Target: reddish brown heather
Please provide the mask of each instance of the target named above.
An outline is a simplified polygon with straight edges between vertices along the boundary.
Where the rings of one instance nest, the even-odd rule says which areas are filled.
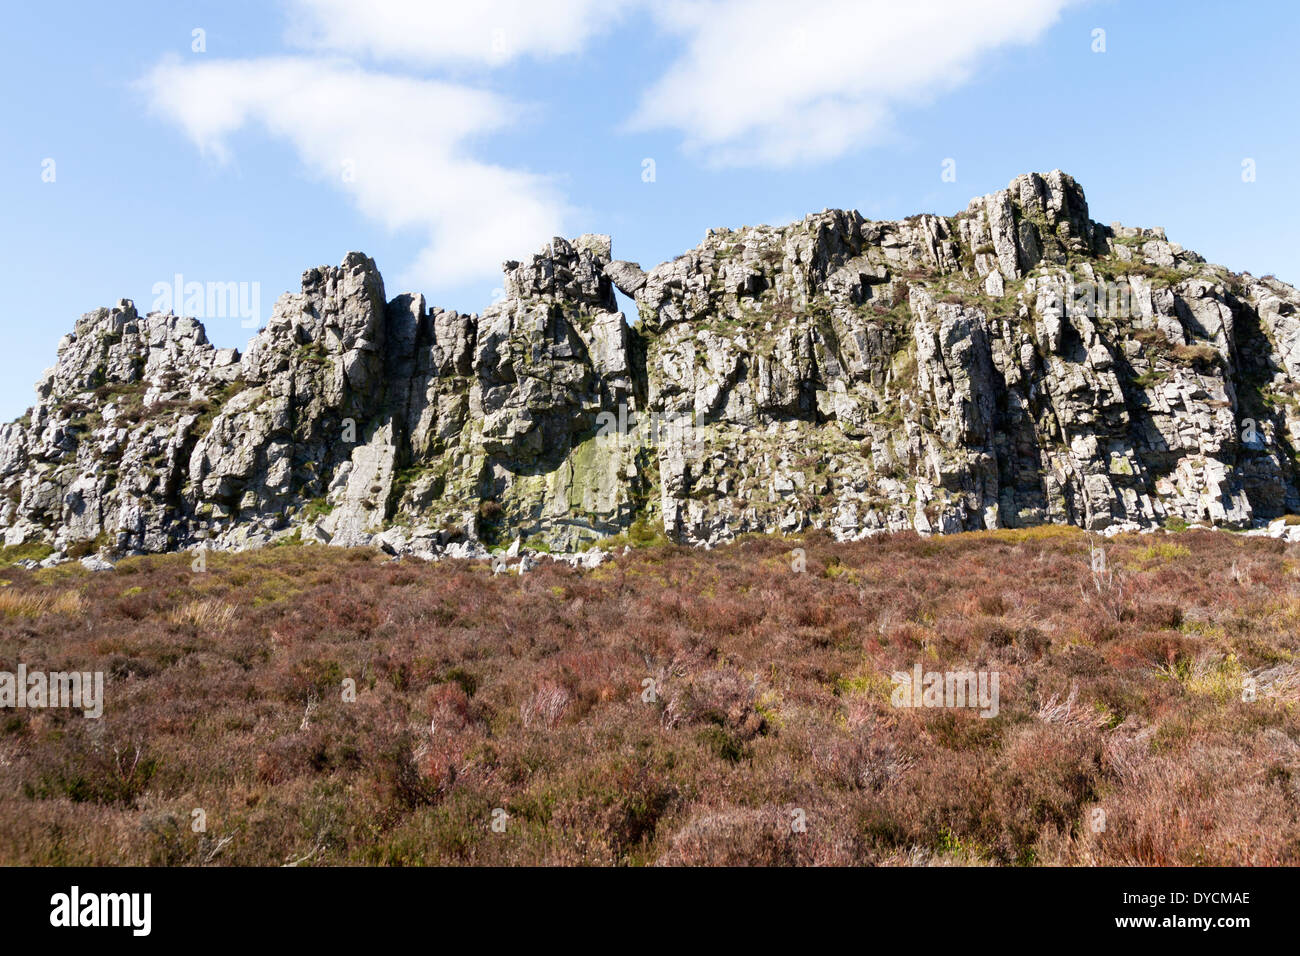
[[[105,671],[108,698],[100,721],[63,710],[0,710],[0,864],[917,864],[1300,864],[1300,557],[1298,546],[1211,532],[1122,537],[1105,543],[1111,578],[1092,574],[1087,537],[1067,528],[929,538],[901,535],[842,545],[820,536],[751,539],[710,553],[663,546],[630,552],[589,573],[546,562],[530,574],[494,576],[485,564],[391,562],[374,553],[302,546],[209,558],[207,573],[192,573],[188,555],[127,559],[112,573],[89,574],[74,564],[36,572],[0,568],[0,669]],[[990,670],[1000,674],[1000,713],[892,707],[890,675],[922,662],[926,670]],[[792,572],[792,549],[806,549],[807,573]],[[193,810],[203,809],[207,830],[194,833]],[[504,833],[491,828],[495,809],[506,811]],[[1242,701],[1245,680],[1255,679],[1257,699]],[[356,681],[355,703],[342,699],[346,679]]]

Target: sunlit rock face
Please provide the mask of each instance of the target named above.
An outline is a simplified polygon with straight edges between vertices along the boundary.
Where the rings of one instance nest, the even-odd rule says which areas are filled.
[[[301,293],[284,295],[244,353],[212,347],[198,321],[169,314],[140,315],[130,301],[84,315],[62,342],[25,418],[0,427],[0,529],[8,546],[39,540],[60,551],[155,552],[197,547],[240,548],[293,539],[463,556],[513,541],[561,552],[629,531],[712,545],[744,533],[827,529],[840,539],[905,528],[930,533],[1067,522],[1098,531],[1198,522],[1241,529],[1300,510],[1295,453],[1300,416],[1300,293],[1276,279],[1229,272],[1168,241],[1163,231],[1093,223],[1081,187],[1060,171],[1026,175],[953,215],[873,223],[854,211],[828,210],[787,226],[710,231],[699,246],[651,269],[613,258],[608,236],[556,239],[528,261],[505,263],[504,297],[476,315],[430,308],[421,294],[388,295],[374,262],[359,252],[304,274]],[[615,287],[637,302],[637,322],[618,311]]]

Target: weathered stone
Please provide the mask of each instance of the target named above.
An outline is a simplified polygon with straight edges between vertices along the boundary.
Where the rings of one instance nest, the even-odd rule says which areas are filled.
[[[508,543],[520,566],[539,558],[524,542],[543,542],[580,566],[595,566],[604,552],[580,551],[602,537],[645,526],[708,547],[743,533],[825,528],[846,540],[903,528],[929,533],[1066,521],[1107,533],[1179,520],[1244,528],[1300,509],[1292,449],[1300,446],[1300,293],[1280,280],[1233,274],[1168,241],[1162,230],[1094,224],[1079,185],[1058,171],[1019,177],[956,215],[872,223],[853,211],[827,210],[787,226],[711,230],[699,247],[649,270],[612,258],[609,236],[558,237],[526,262],[505,263],[505,297],[474,316],[429,307],[418,293],[387,298],[376,264],[361,253],[304,273],[301,292],[283,296],[245,353],[212,347],[198,321],[169,314],[139,315],[129,300],[82,316],[37,386],[37,403],[21,421],[0,426],[0,527],[6,546],[42,540],[58,550],[89,542],[112,553],[253,547],[284,540],[382,548],[394,555],[485,559],[488,546]],[[636,299],[641,322],[631,326],[615,304],[614,287]]]

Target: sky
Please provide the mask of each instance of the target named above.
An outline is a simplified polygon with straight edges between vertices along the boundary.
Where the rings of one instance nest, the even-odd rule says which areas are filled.
[[[142,314],[157,308],[200,317],[215,345],[243,347],[283,292],[298,291],[302,272],[360,249],[377,260],[389,295],[423,291],[430,304],[474,313],[501,294],[501,262],[534,254],[552,235],[611,234],[614,256],[652,267],[698,244],[710,227],[785,223],[825,208],[855,208],[874,220],[928,212],[950,215],[1023,172],[1063,169],[1083,184],[1094,220],[1166,228],[1169,238],[1235,270],[1300,282],[1300,75],[1294,65],[1300,6],[1291,0],[1227,3],[1196,0],[746,0],[477,0],[287,0],[103,3],[6,4],[0,27],[0,322],[0,421],[18,417],[34,400],[32,388],[80,314],[130,298]]]

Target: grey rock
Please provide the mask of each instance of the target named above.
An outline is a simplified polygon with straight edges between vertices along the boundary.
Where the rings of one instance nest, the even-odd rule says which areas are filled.
[[[620,260],[608,263],[604,268],[604,273],[622,293],[634,298],[645,287],[647,280],[646,275],[639,264]]]
[[[89,541],[108,554],[257,547],[278,540],[378,547],[393,555],[487,560],[489,547],[512,542],[510,558],[540,560],[521,541],[541,541],[576,567],[605,560],[592,543],[636,527],[709,548],[743,533],[823,528],[844,541],[905,528],[928,534],[1065,521],[1102,532],[1157,527],[1168,519],[1245,529],[1300,510],[1296,463],[1288,451],[1300,444],[1300,292],[1280,280],[1232,273],[1169,241],[1162,230],[1093,223],[1081,187],[1060,171],[1022,176],[956,214],[876,223],[853,211],[827,210],[786,226],[711,230],[699,246],[650,269],[612,258],[609,236],[558,237],[530,259],[505,263],[504,297],[474,316],[430,307],[419,293],[388,297],[375,263],[359,252],[303,274],[301,292],[284,295],[246,350],[214,349],[198,321],[166,313],[140,316],[130,300],[86,314],[63,340],[26,417],[0,427],[0,532],[6,546],[41,540],[60,550]],[[615,304],[614,288],[636,298],[641,322],[631,326]],[[1090,301],[1075,294],[1084,280],[1105,293]]]

